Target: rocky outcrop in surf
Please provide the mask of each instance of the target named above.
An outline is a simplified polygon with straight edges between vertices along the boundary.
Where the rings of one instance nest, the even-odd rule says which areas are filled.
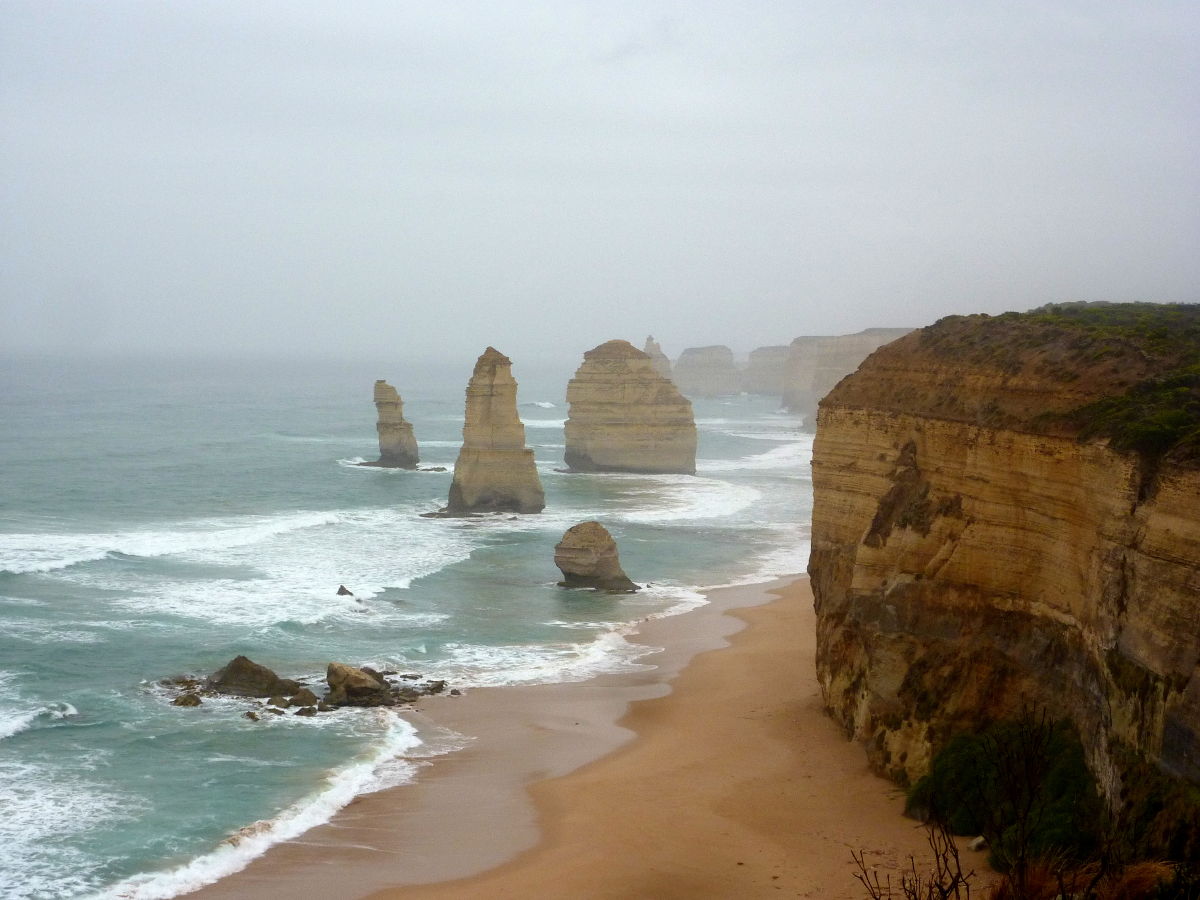
[[[378,412],[377,429],[379,439],[380,459],[362,464],[368,466],[415,469],[419,460],[418,448],[411,423],[405,420],[403,413],[403,403],[395,388],[383,380],[376,380],[374,387],[374,403]]]
[[[672,368],[672,380],[685,396],[708,398],[733,395],[741,392],[741,375],[735,364],[732,351],[728,346],[714,345],[705,347],[685,349]]]
[[[554,563],[563,573],[563,581],[559,582],[560,586],[575,588],[593,588],[612,593],[630,593],[638,591],[638,586],[627,577],[620,564],[616,542],[604,526],[595,521],[587,521],[576,525],[567,530],[555,548]]]
[[[670,361],[663,351],[660,345],[652,336],[647,336],[643,350],[650,358],[655,371],[663,377],[669,379],[672,377],[672,366]]]
[[[269,697],[282,694],[290,695],[299,690],[301,686],[297,681],[281,678],[269,668],[254,662],[240,654],[211,676],[204,685],[208,690],[222,694],[249,697]]]
[[[565,463],[573,471],[590,471],[694,474],[697,437],[691,403],[681,395],[672,382],[657,372],[650,357],[625,340],[611,340],[585,353],[584,360],[567,387],[569,413],[564,427],[566,443]]]
[[[874,767],[904,782],[918,778],[952,735],[1016,715],[1025,703],[1071,721],[1082,737],[1089,766],[1111,804],[1134,795],[1148,770],[1200,786],[1200,388],[1200,307],[1114,304],[1055,306],[1020,315],[951,317],[878,349],[821,401],[813,457],[814,506],[809,570],[816,599],[819,679],[828,711],[866,748]]]
[[[790,412],[804,416],[810,425],[814,424],[819,401],[843,378],[855,370],[876,349],[909,333],[913,329],[901,328],[871,328],[855,334],[835,336],[804,336],[794,339],[790,345],[781,395],[782,405]]]
[[[545,507],[544,494],[537,471],[532,450],[526,448],[524,427],[518,415],[516,398],[517,384],[511,373],[511,359],[489,346],[478,359],[467,387],[463,443],[455,466],[448,504],[441,513],[452,516],[481,512],[501,512],[538,513]]]

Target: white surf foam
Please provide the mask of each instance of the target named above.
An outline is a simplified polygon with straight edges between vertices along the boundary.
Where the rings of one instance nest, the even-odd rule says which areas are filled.
[[[637,661],[658,649],[653,647],[630,643],[625,636],[633,626],[616,626],[587,642],[534,645],[484,645],[461,643],[446,645],[447,659],[438,665],[439,672],[453,684],[466,687],[526,685],[585,681],[604,673],[636,670],[650,667]]]
[[[406,589],[415,580],[468,557],[481,538],[465,530],[448,527],[449,520],[424,520],[407,510],[381,509],[343,512],[327,516],[326,526],[281,532],[253,544],[195,549],[176,554],[181,560],[241,568],[254,573],[254,578],[187,580],[165,576],[137,580],[125,572],[72,570],[62,576],[82,585],[119,592],[112,604],[142,612],[204,619],[215,623],[263,626],[286,622],[312,624],[326,619],[360,615],[387,616],[396,611],[364,602],[386,589]],[[335,591],[343,583],[355,596],[337,596]]]
[[[99,886],[94,878],[95,862],[74,846],[73,837],[133,819],[142,811],[140,804],[125,796],[77,776],[55,771],[43,765],[0,758],[0,845],[5,849],[0,855],[0,893],[8,900],[41,900],[52,897],[76,897]]]
[[[756,488],[716,479],[683,475],[652,476],[653,486],[638,491],[641,508],[625,511],[614,511],[614,517],[635,523],[659,523],[713,519],[731,516],[750,506],[762,496]]]
[[[78,715],[77,709],[69,703],[64,702],[38,708],[19,710],[0,710],[0,741],[27,730],[35,724],[40,717],[49,720],[57,720]]]
[[[784,444],[762,453],[731,460],[722,460],[702,459],[697,461],[697,468],[699,472],[707,473],[772,470],[780,470],[788,474],[803,474],[808,472],[812,454],[812,440]]]
[[[165,900],[196,889],[239,871],[275,844],[295,838],[312,828],[325,822],[357,796],[411,780],[420,765],[400,758],[421,744],[416,729],[409,723],[390,711],[377,710],[376,715],[390,718],[387,732],[379,743],[358,760],[330,772],[320,790],[288,807],[272,819],[255,822],[238,830],[209,852],[184,865],[164,871],[140,874],[93,894],[94,900]]]
[[[530,428],[546,429],[553,428],[562,428],[565,423],[565,419],[528,419],[522,420],[525,427]]]
[[[158,530],[88,533],[16,533],[0,534],[0,570],[11,574],[44,573],[106,558],[115,553],[141,557],[156,557],[201,550],[230,549],[254,544],[281,534],[337,523],[339,514],[327,512],[298,512],[273,516],[244,516],[225,519],[190,520],[169,524]]]

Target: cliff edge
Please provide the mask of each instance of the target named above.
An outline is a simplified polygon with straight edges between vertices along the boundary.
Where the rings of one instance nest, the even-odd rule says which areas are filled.
[[[813,458],[814,508],[810,564],[818,622],[818,676],[828,710],[850,735],[864,742],[873,766],[903,783],[918,778],[951,736],[1015,714],[1028,703],[1072,720],[1082,737],[1090,766],[1109,802],[1119,803],[1135,766],[1152,765],[1175,780],[1200,786],[1200,305],[1064,304],[1019,315],[951,317],[883,346],[833,389],[820,404]]]

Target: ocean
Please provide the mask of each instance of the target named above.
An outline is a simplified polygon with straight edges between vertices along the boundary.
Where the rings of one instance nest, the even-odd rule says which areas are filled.
[[[269,847],[326,820],[357,795],[405,783],[463,744],[453,733],[423,734],[398,710],[341,710],[312,717],[243,717],[256,701],[207,698],[199,708],[175,708],[161,678],[210,674],[238,653],[317,686],[330,660],[447,680],[452,689],[573,681],[654,664],[651,649],[626,639],[646,617],[688,614],[712,586],[753,583],[804,570],[807,562],[812,437],[769,396],[694,401],[699,436],[697,476],[563,474],[565,390],[573,366],[514,367],[520,412],[547,496],[543,515],[422,519],[445,503],[453,473],[360,468],[378,455],[372,385],[384,377],[400,390],[425,466],[452,468],[461,440],[464,390],[474,359],[433,367],[303,361],[72,361],[0,359],[0,883],[2,898],[168,898],[235,871]],[[623,567],[643,591],[614,596],[558,588],[552,549],[568,526],[590,519],[600,520],[617,538]]]

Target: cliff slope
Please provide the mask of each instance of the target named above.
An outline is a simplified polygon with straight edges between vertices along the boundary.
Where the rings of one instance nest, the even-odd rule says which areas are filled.
[[[489,346],[478,359],[467,387],[463,442],[455,467],[446,513],[452,515],[487,511],[540,512],[545,506],[543,490],[536,469],[533,451],[526,448],[524,427],[518,416],[516,402],[517,384],[511,373],[511,360]]]
[[[828,709],[850,734],[865,742],[872,764],[901,781],[917,778],[952,733],[1012,715],[1028,702],[1072,719],[1082,736],[1090,765],[1111,802],[1118,802],[1130,767],[1150,763],[1177,779],[1200,785],[1200,306],[1070,304],[1018,315],[951,317],[880,348],[821,402],[814,448],[814,518],[810,565],[818,618],[818,675]]]
[[[585,353],[583,362],[567,386],[569,413],[564,428],[566,441],[565,462],[571,470],[694,474],[697,437],[691,403],[681,395],[672,382],[657,372],[651,357],[624,340],[611,340]]]

